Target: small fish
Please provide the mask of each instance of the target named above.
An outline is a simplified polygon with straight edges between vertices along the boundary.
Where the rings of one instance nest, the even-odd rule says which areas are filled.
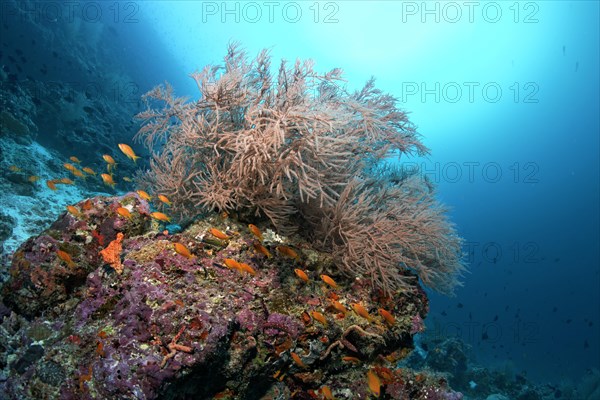
[[[142,190],[137,190],[136,193],[143,199],[147,201],[150,201],[152,198],[148,193]]]
[[[10,167],[9,165],[9,170],[13,172],[19,172],[23,171],[19,167],[15,165],[11,165]]]
[[[131,178],[127,177],[123,177],[123,180],[127,182],[133,182],[133,180]]]
[[[254,248],[256,252],[262,254],[268,258],[272,258],[272,256],[270,252],[262,244],[258,243],[254,243]]]
[[[132,220],[133,217],[131,213],[127,208],[123,207],[118,207],[116,210],[117,214],[130,220]]]
[[[378,311],[379,313],[391,327],[392,326],[396,323],[395,318],[391,313],[386,310],[382,308],[379,308]]]
[[[369,388],[376,397],[379,397],[381,388],[381,382],[377,374],[370,370],[370,371],[367,372],[367,380]]]
[[[299,259],[298,254],[291,248],[287,246],[281,245],[276,247],[276,249],[281,255],[297,260]]]
[[[150,214],[151,217],[157,220],[159,220],[165,222],[169,222],[172,220],[166,214],[159,212],[154,212]]]
[[[81,162],[76,156],[72,156],[68,158],[73,162],[80,164]]]
[[[335,300],[330,300],[330,302],[334,309],[344,314],[346,314],[348,311],[341,303]]]
[[[104,173],[100,175],[102,179],[105,184],[110,186],[114,188],[115,184],[116,184],[113,179],[111,175]]]
[[[157,196],[160,201],[169,206],[173,205],[172,204],[171,201],[164,195],[160,194]]]
[[[85,176],[84,173],[80,170],[76,168],[72,170],[71,173],[77,177],[84,178],[85,180]]]
[[[135,162],[137,162],[135,161],[141,157],[137,156],[133,150],[129,145],[121,143],[122,144],[118,144],[119,149],[129,158]]]
[[[57,255],[62,261],[66,262],[69,267],[72,268],[76,265],[75,264],[72,260],[70,255],[66,252],[61,250],[57,250]]]
[[[252,234],[258,238],[262,243],[263,239],[262,233],[258,227],[252,224],[249,224],[248,227]]]
[[[256,271],[249,265],[245,263],[238,263],[240,272],[246,272],[254,276],[256,275]]]
[[[69,213],[76,217],[80,217],[81,215],[81,213],[75,206],[71,205],[67,205],[66,208]]]
[[[231,238],[223,232],[215,228],[211,228],[209,231],[212,235],[219,239],[223,240],[227,240]]]
[[[189,250],[186,246],[181,243],[177,242],[176,242],[174,243],[173,243],[175,251],[179,254],[189,259],[191,259],[195,257]]]
[[[302,361],[300,357],[294,352],[292,352],[290,353],[292,358],[297,365],[302,368],[306,368],[307,367]]]
[[[330,277],[327,275],[323,274],[319,276],[325,283],[335,289],[337,286],[336,282]]]
[[[32,175],[28,177],[28,181],[32,183],[33,183],[37,182],[40,178],[41,177],[34,175]]]
[[[115,161],[110,155],[106,154],[105,154],[102,156],[103,158],[107,164],[107,170],[109,173],[116,168],[117,163]]]
[[[87,199],[82,205],[82,209],[87,211],[88,210],[92,209],[93,205],[90,199]]]
[[[64,163],[63,165],[65,169],[70,170],[68,171],[72,171],[76,169],[78,169],[72,164],[68,163]]]
[[[303,270],[299,269],[294,269],[295,274],[302,280],[305,282],[309,282],[309,278],[308,276]]]
[[[109,155],[107,154],[105,154],[102,156],[106,163],[112,165],[116,165],[116,163],[114,159]]]
[[[334,400],[331,390],[328,386],[324,385],[326,386],[322,386],[320,390],[323,395],[324,399],[329,400]]]
[[[56,180],[47,180],[46,183],[47,187],[54,191],[58,190],[57,189],[56,186]]]
[[[68,178],[62,178],[55,183],[57,183],[71,185],[75,184],[73,183],[75,182]]]
[[[223,261],[228,268],[238,270],[238,272],[241,268],[240,265],[236,260],[229,258],[225,258]]]
[[[355,312],[360,316],[368,320],[369,322],[372,321],[372,316],[370,315],[365,307],[358,303],[352,303],[352,307]]]
[[[317,311],[311,311],[310,313],[313,318],[314,319],[322,324],[326,326],[328,325],[327,321],[324,315],[321,313]]]
[[[86,173],[90,175],[96,175],[95,171],[89,167],[85,167],[81,170]]]
[[[343,358],[342,356],[342,361],[355,364],[359,364],[360,363],[360,359],[356,357],[352,356],[344,356]]]

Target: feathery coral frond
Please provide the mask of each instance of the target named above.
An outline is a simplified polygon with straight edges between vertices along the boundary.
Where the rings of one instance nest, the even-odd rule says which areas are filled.
[[[390,293],[412,283],[409,270],[417,274],[424,283],[444,292],[450,292],[463,268],[460,252],[460,241],[425,183],[419,181],[413,176],[399,176],[389,179],[390,171],[377,170],[379,164],[392,154],[422,155],[428,152],[405,112],[396,108],[396,99],[376,88],[372,78],[361,90],[351,94],[346,91],[340,68],[321,75],[314,71],[312,61],[281,62],[277,73],[272,74],[270,56],[266,49],[251,61],[237,44],[231,44],[221,65],[209,66],[191,75],[198,87],[200,97],[194,103],[175,97],[171,85],[158,86],[143,97],[148,108],[137,116],[145,122],[135,138],[154,152],[151,168],[142,178],[153,191],[167,195],[173,204],[171,213],[185,219],[210,210],[240,210],[267,218],[279,232],[290,233],[302,226],[304,235],[309,235],[337,258],[342,271],[352,276],[366,276],[376,286]]]

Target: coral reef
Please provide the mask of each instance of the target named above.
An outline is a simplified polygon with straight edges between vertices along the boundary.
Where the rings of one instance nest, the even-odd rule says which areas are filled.
[[[591,399],[597,397],[600,379],[600,374],[595,370],[590,371],[577,382],[564,381],[551,383],[541,382],[535,382],[527,377],[524,371],[518,372],[513,370],[514,366],[510,363],[500,368],[485,367],[478,364],[470,346],[459,339],[453,337],[443,338],[429,332],[413,337],[415,350],[399,362],[399,367],[415,370],[436,371],[451,387],[464,395],[466,399],[479,400],[543,400],[566,399]]]
[[[169,211],[185,221],[202,212],[219,211],[236,212],[269,220],[279,233],[289,234],[297,231],[324,249],[334,249],[336,264],[347,276],[367,279],[374,288],[383,290],[387,294],[409,286],[406,270],[414,271],[425,285],[445,293],[451,293],[463,269],[460,239],[434,197],[429,185],[407,174],[383,172],[379,166],[386,157],[427,153],[406,113],[397,108],[395,98],[380,91],[371,79],[360,91],[351,94],[344,88],[341,70],[336,69],[324,74],[315,73],[310,62],[296,62],[292,68],[283,61],[276,76],[271,75],[271,59],[265,50],[251,61],[237,45],[231,44],[222,66],[210,66],[193,75],[200,93],[199,101],[189,102],[175,96],[170,85],[159,86],[144,96],[148,109],[137,116],[144,122],[136,137],[155,153],[149,171],[139,177],[138,183],[153,192],[166,194],[173,202]]]
[[[226,215],[212,215],[199,219],[180,233],[172,234],[150,218],[148,204],[133,193],[121,197],[88,199],[77,204],[80,215],[62,214],[48,230],[24,243],[14,256],[9,279],[3,289],[4,302],[12,310],[0,309],[1,393],[8,399],[60,398],[65,399],[115,398],[126,399],[171,399],[198,398],[265,399],[284,398],[305,399],[322,398],[330,391],[335,398],[367,398],[380,391],[379,398],[459,399],[463,396],[451,390],[443,377],[395,368],[396,363],[411,353],[415,320],[422,320],[428,312],[428,298],[416,282],[388,297],[364,279],[349,279],[334,269],[332,255],[316,250],[299,236],[281,236],[260,225],[265,253],[258,251],[258,237],[244,224]],[[100,254],[115,239],[121,246],[120,255],[122,271],[119,275]],[[115,211],[119,207],[128,207],[133,218],[124,218]],[[304,270],[306,282],[294,270]],[[71,256],[57,256],[59,249]]]

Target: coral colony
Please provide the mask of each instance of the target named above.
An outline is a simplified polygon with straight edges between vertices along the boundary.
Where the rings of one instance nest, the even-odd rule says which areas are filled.
[[[287,399],[459,399],[463,396],[449,388],[444,378],[433,373],[397,367],[416,347],[412,337],[423,330],[429,302],[421,285],[450,294],[462,273],[461,242],[434,196],[431,185],[416,175],[383,162],[390,157],[427,153],[405,113],[396,108],[394,98],[376,89],[372,80],[354,94],[346,91],[340,69],[318,75],[307,61],[273,68],[267,51],[250,60],[236,45],[231,45],[222,65],[210,66],[193,75],[201,95],[196,102],[175,97],[169,85],[158,87],[144,97],[148,108],[138,116],[144,122],[136,138],[153,151],[149,169],[138,174],[134,191],[117,197],[93,197],[72,205],[48,229],[26,241],[13,255],[10,276],[2,290],[2,347],[11,349],[10,376],[0,380],[0,389],[12,399]],[[115,184],[116,161],[108,155],[104,184]],[[118,145],[132,163],[139,158],[128,145]],[[50,188],[65,182],[49,181]]]

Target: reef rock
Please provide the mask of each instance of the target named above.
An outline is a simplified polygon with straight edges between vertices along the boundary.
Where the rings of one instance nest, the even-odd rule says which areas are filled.
[[[148,204],[132,193],[122,197],[94,198],[77,204],[78,214],[64,213],[48,230],[24,243],[14,255],[9,280],[3,287],[3,306],[0,341],[0,397],[14,399],[60,398],[65,399],[117,398],[122,399],[224,399],[325,398],[330,390],[335,398],[364,398],[379,391],[381,398],[459,399],[463,396],[450,390],[443,379],[394,367],[411,352],[416,321],[422,321],[429,309],[426,295],[418,285],[387,298],[371,289],[369,282],[360,279],[352,280],[337,274],[329,254],[318,252],[297,237],[281,237],[255,221],[264,232],[262,245],[245,224],[225,215],[203,217],[181,232],[174,235],[151,219]],[[120,249],[120,274],[99,253],[107,248]],[[120,206],[130,210],[130,219],[116,212]],[[295,270],[302,270],[309,278],[305,282]],[[386,310],[394,317],[385,319],[380,309]],[[120,246],[109,247],[121,235]],[[336,282],[321,279],[326,274]]]

